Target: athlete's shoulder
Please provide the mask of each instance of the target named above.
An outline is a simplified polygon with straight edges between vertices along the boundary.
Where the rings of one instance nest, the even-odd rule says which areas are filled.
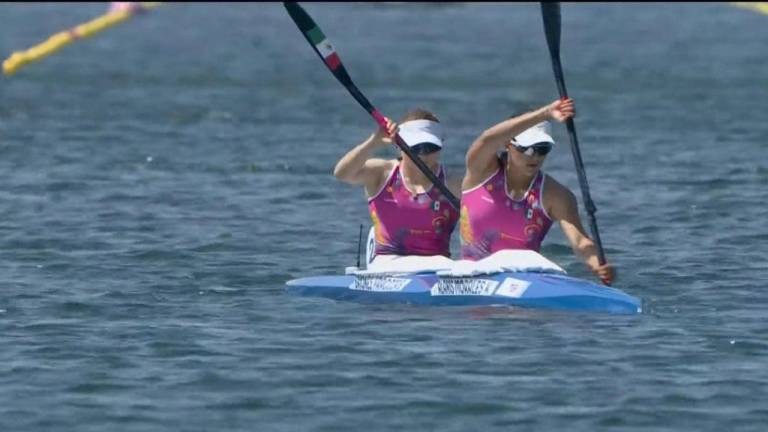
[[[484,171],[474,173],[469,170],[466,171],[461,183],[461,187],[462,193],[475,189],[482,185],[501,172],[503,172],[505,161],[497,156],[492,165],[491,163]]]
[[[564,198],[575,197],[571,190],[562,184],[549,174],[544,174],[544,187],[547,194],[555,198]]]
[[[365,161],[366,170],[369,174],[366,176],[365,185],[366,193],[369,198],[377,195],[388,181],[394,169],[398,166],[399,161],[395,159],[391,160],[372,158]]]
[[[453,194],[457,196],[462,193],[462,186],[463,178],[458,176],[446,176],[445,181],[448,188]]]
[[[568,188],[549,175],[545,173],[545,179],[543,187],[543,196],[544,204],[547,209],[548,213],[556,219],[560,216],[570,208],[576,206],[576,195]]]
[[[371,169],[379,169],[383,170],[388,171],[394,168],[400,162],[395,159],[389,159],[371,158],[366,160],[365,164],[366,168]]]

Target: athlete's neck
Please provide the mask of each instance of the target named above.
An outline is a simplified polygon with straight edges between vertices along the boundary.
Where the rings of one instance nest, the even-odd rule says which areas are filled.
[[[400,166],[401,174],[408,188],[413,192],[419,192],[428,190],[432,185],[431,180],[414,164],[401,161]],[[436,176],[439,165],[430,168],[431,170]]]
[[[510,164],[506,164],[506,184],[508,192],[516,198],[519,192],[520,195],[525,194],[536,175],[538,175],[538,171],[531,175],[514,170],[514,168],[510,169]]]

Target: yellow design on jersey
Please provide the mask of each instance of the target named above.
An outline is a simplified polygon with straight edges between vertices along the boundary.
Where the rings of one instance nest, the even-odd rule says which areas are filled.
[[[460,228],[460,235],[462,243],[466,244],[470,244],[474,241],[469,218],[467,207],[462,205],[460,213],[460,222],[459,220]]]
[[[374,227],[374,234],[376,242],[380,244],[385,244],[385,240],[381,228],[381,224],[379,219],[375,211],[371,211],[370,215],[371,215],[372,222]]]

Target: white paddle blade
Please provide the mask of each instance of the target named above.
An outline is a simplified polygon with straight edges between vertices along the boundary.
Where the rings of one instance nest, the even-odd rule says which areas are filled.
[[[375,256],[375,230],[373,226],[369,229],[369,232],[366,243],[366,268],[373,260]]]

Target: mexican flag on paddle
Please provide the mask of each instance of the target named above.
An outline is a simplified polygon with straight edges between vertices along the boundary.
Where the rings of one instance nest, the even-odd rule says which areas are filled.
[[[386,130],[387,124],[385,117],[373,106],[352,81],[333,46],[314,21],[301,6],[294,2],[283,2],[286,10],[301,32],[335,77],[349,92],[358,103],[371,115],[380,127]],[[398,146],[406,155],[443,195],[455,209],[460,210],[460,201],[448,188],[426,165],[418,156],[414,155],[410,148],[403,140],[399,134],[395,134],[392,138],[394,144]]]

